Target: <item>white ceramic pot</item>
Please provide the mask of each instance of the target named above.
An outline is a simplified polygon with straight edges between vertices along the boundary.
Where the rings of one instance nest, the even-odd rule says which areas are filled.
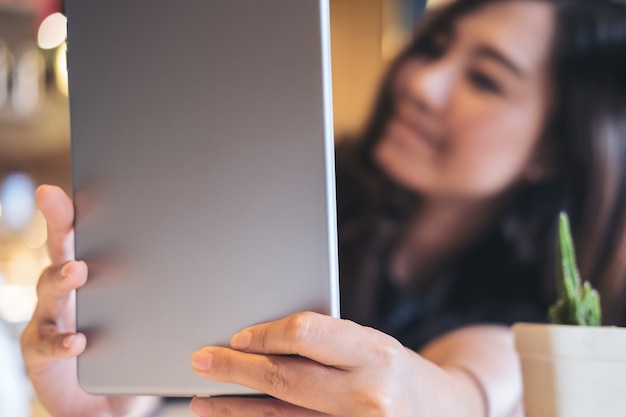
[[[516,348],[520,357],[523,376],[524,392],[524,406],[527,417],[626,417],[626,328],[608,327],[587,327],[521,323],[513,326]]]

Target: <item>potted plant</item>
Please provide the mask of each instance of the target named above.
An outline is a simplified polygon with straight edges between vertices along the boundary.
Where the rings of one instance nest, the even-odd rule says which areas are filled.
[[[626,417],[626,328],[601,327],[601,312],[599,295],[588,282],[581,284],[567,216],[562,212],[559,220],[557,286],[559,298],[548,313],[553,324],[536,324],[518,323],[513,326],[516,348],[520,357],[524,390],[524,405],[526,417]]]

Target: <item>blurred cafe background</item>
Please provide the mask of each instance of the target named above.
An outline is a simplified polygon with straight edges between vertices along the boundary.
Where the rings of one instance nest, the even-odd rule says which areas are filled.
[[[35,286],[39,275],[48,262],[45,246],[46,230],[44,219],[35,206],[34,193],[37,186],[44,183],[58,185],[71,194],[70,143],[66,58],[66,24],[62,0],[0,0],[0,417],[46,416],[37,405],[25,376],[18,345],[19,335],[32,313],[36,302]],[[378,78],[390,60],[407,39],[416,18],[422,11],[427,0],[330,0],[333,77],[335,134],[338,139],[357,131],[367,114],[378,84]]]

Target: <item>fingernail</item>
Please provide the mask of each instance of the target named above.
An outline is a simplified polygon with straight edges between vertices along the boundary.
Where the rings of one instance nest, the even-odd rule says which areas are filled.
[[[74,337],[74,335],[70,335],[66,337],[65,337],[63,341],[63,346],[66,348],[70,348],[72,344]]]
[[[192,355],[191,359],[191,363],[194,368],[202,371],[206,371],[210,370],[212,358],[212,354],[208,352],[204,351],[197,351]]]
[[[69,274],[69,273],[71,266],[71,262],[67,262],[62,268],[60,272],[62,278],[66,278]]]
[[[242,350],[246,349],[250,346],[252,334],[248,331],[243,331],[234,335],[231,339],[231,347],[235,349]]]

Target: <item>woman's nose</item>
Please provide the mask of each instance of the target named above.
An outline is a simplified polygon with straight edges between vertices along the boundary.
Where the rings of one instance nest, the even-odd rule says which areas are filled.
[[[442,59],[416,64],[409,75],[408,86],[408,93],[412,99],[419,103],[422,108],[429,113],[436,113],[444,111],[449,103],[457,71],[451,60]]]

